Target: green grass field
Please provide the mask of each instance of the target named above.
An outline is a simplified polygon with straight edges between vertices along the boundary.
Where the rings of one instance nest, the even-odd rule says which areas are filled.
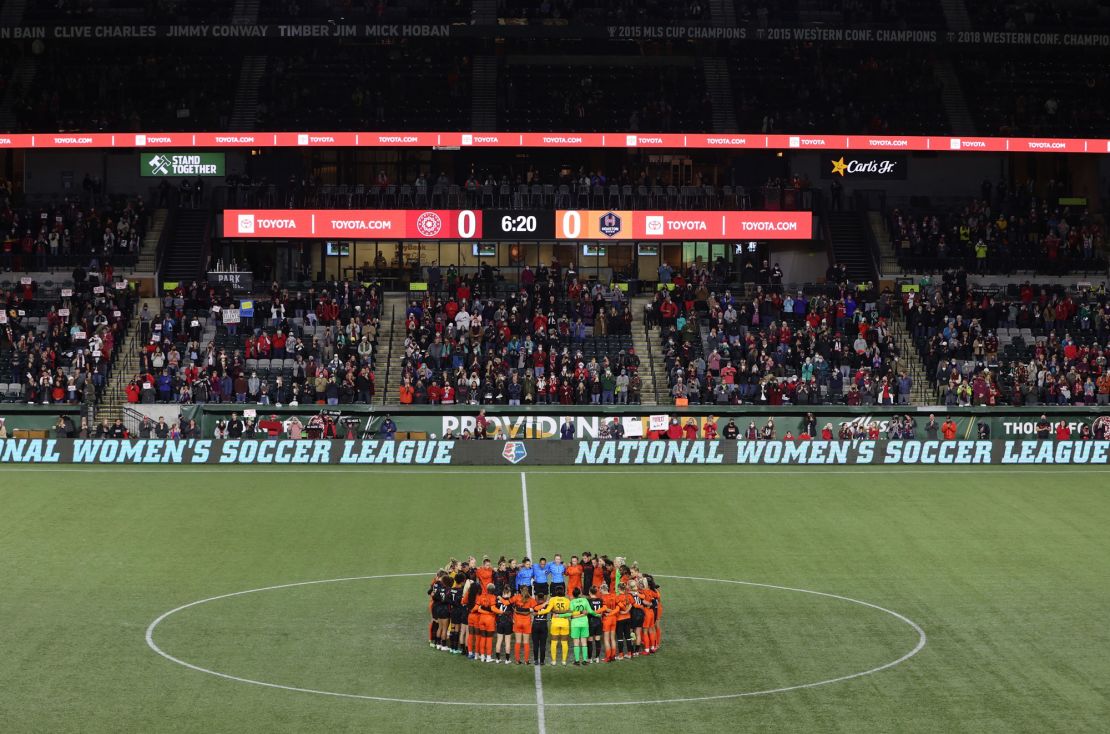
[[[628,556],[659,576],[745,581],[849,597],[895,612],[921,626],[929,639],[920,652],[892,667],[830,684],[750,697],[736,694],[799,686],[871,671],[909,654],[921,641],[913,625],[882,610],[831,596],[716,581],[663,577],[664,645],[657,656],[585,668],[544,668],[542,730],[554,734],[603,726],[609,732],[1106,732],[1110,712],[1110,472],[1087,469],[825,469],[583,470],[554,468],[526,472],[531,541],[536,556],[592,550]],[[0,468],[0,732],[328,732],[427,731],[440,726],[541,731],[536,682],[532,668],[474,663],[427,648],[426,590],[429,573],[450,556],[524,554],[525,536],[521,473],[510,470],[432,472],[319,469]],[[197,600],[270,586],[367,576],[391,577],[301,585],[232,596],[179,610],[151,632],[159,649],[197,667],[276,685],[346,694],[334,696],[250,684],[188,669],[157,654],[146,642],[147,627],[163,613]],[[574,706],[707,697],[725,698],[657,704]],[[512,705],[490,706],[389,702],[378,698]]]

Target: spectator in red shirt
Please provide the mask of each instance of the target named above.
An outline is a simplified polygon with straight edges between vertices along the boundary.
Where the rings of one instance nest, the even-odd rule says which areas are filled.
[[[698,426],[693,418],[689,418],[686,424],[683,428],[683,435],[686,440],[696,440],[698,437]]]
[[[677,440],[681,439],[683,435],[683,431],[677,418],[672,418],[667,430],[667,438],[671,440]]]
[[[1056,427],[1056,439],[1062,441],[1070,440],[1071,436],[1071,430],[1067,423],[1061,420]]]
[[[274,358],[284,359],[286,355],[286,350],[287,336],[279,329],[274,336],[271,343],[272,349],[272,353]]]
[[[258,427],[264,430],[269,438],[275,438],[281,435],[283,431],[283,425],[276,414],[271,414],[268,419],[265,419],[259,422]]]

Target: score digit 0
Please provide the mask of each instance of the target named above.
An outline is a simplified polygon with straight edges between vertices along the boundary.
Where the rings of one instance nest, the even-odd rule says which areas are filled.
[[[581,216],[579,211],[571,210],[567,210],[561,214],[559,239],[579,239],[581,235]]]
[[[476,216],[473,210],[461,210],[458,215],[457,224],[457,231],[461,239],[470,239],[474,237],[476,233]]]

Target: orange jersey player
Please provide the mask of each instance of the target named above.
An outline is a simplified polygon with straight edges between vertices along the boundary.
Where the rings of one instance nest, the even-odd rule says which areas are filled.
[[[510,603],[513,613],[514,658],[518,664],[529,664],[531,659],[530,650],[532,627],[532,612],[537,606],[536,600],[532,598],[530,587],[521,587],[518,593],[510,598]],[[520,656],[523,648],[523,658]]]
[[[616,630],[617,660],[626,660],[632,657],[634,641],[633,632],[631,625],[631,611],[633,607],[633,599],[625,582],[621,582],[618,587],[617,600],[616,598],[617,617]]]
[[[616,634],[619,610],[619,598],[617,594],[610,593],[608,585],[602,584],[599,588],[600,596],[602,603],[602,609],[598,611],[602,616],[602,624],[605,659],[606,663],[612,661],[615,657],[617,648],[616,641]]]
[[[583,579],[583,568],[579,561],[578,556],[571,556],[570,563],[566,568],[565,573],[567,588],[567,593],[573,596],[573,591],[583,589],[582,583]]]
[[[495,607],[497,600],[494,586],[491,584],[486,587],[485,593],[480,593],[475,602],[475,609],[478,613],[478,622],[479,636],[477,648],[477,658],[485,662],[493,662],[493,639],[496,622],[496,614]]]
[[[484,557],[482,564],[475,571],[476,577],[479,583],[481,589],[487,589],[493,580],[494,570],[492,563],[488,557]]]

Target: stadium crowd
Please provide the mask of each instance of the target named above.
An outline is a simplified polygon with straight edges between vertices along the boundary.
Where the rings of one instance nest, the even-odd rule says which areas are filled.
[[[242,302],[230,292],[194,282],[164,296],[162,312],[156,315],[144,308],[139,314],[145,347],[141,356],[141,371],[125,389],[128,403],[161,403],[202,404],[209,403],[306,404],[370,404],[376,391],[376,355],[383,294],[379,285],[367,286],[351,281],[336,281],[304,292],[286,290],[274,282],[267,297],[255,300],[249,316],[243,316]]]
[[[46,204],[17,203],[13,197],[10,182],[0,182],[0,232],[4,233],[0,247],[0,267],[5,271],[40,272],[78,265],[94,270],[110,264],[121,267],[134,264],[148,225],[149,213],[142,197],[106,197],[101,194],[99,183],[86,173],[81,185],[81,193]]]
[[[947,405],[1106,405],[1110,400],[1110,300],[1103,289],[1075,293],[1060,287],[1034,285],[1028,282],[998,290],[969,287],[966,272],[959,270],[946,272],[942,282],[919,293],[905,293],[903,306],[906,322],[942,402]]]
[[[775,405],[839,403],[850,405],[890,405],[907,403],[913,384],[889,328],[893,302],[890,293],[875,294],[868,284],[851,285],[842,266],[830,267],[827,285],[817,293],[787,292],[782,287],[782,270],[765,262],[757,271],[749,261],[746,279],[757,284],[751,298],[737,297],[726,285],[713,281],[708,269],[692,269],[674,279],[672,288],[659,290],[645,317],[649,324],[659,324],[670,394],[677,404],[758,404]]]
[[[1004,179],[996,185],[984,180],[979,198],[946,207],[895,208],[888,214],[888,232],[902,266],[913,271],[932,272],[960,267],[982,273],[1032,270],[1046,274],[1062,274],[1074,270],[1106,270],[1105,233],[1102,223],[1087,210],[1049,204],[1065,191],[1063,184],[1051,183],[1046,198],[1033,194],[1032,183],[1011,188]]]
[[[79,267],[74,271],[72,283],[56,289],[47,289],[32,281],[0,289],[0,380],[4,380],[4,397],[28,403],[55,404],[94,403],[101,397],[110,375],[111,364],[118,351],[131,318],[135,296],[130,288],[116,288],[110,268],[90,273]]]
[[[556,262],[533,271],[529,265],[522,270],[520,288],[498,295],[494,281],[486,274],[460,275],[452,265],[442,275],[437,265],[430,270],[428,292],[411,301],[405,316],[406,335],[398,400],[402,404],[639,404],[641,397],[640,359],[630,342],[632,315],[622,290],[584,283]]]

